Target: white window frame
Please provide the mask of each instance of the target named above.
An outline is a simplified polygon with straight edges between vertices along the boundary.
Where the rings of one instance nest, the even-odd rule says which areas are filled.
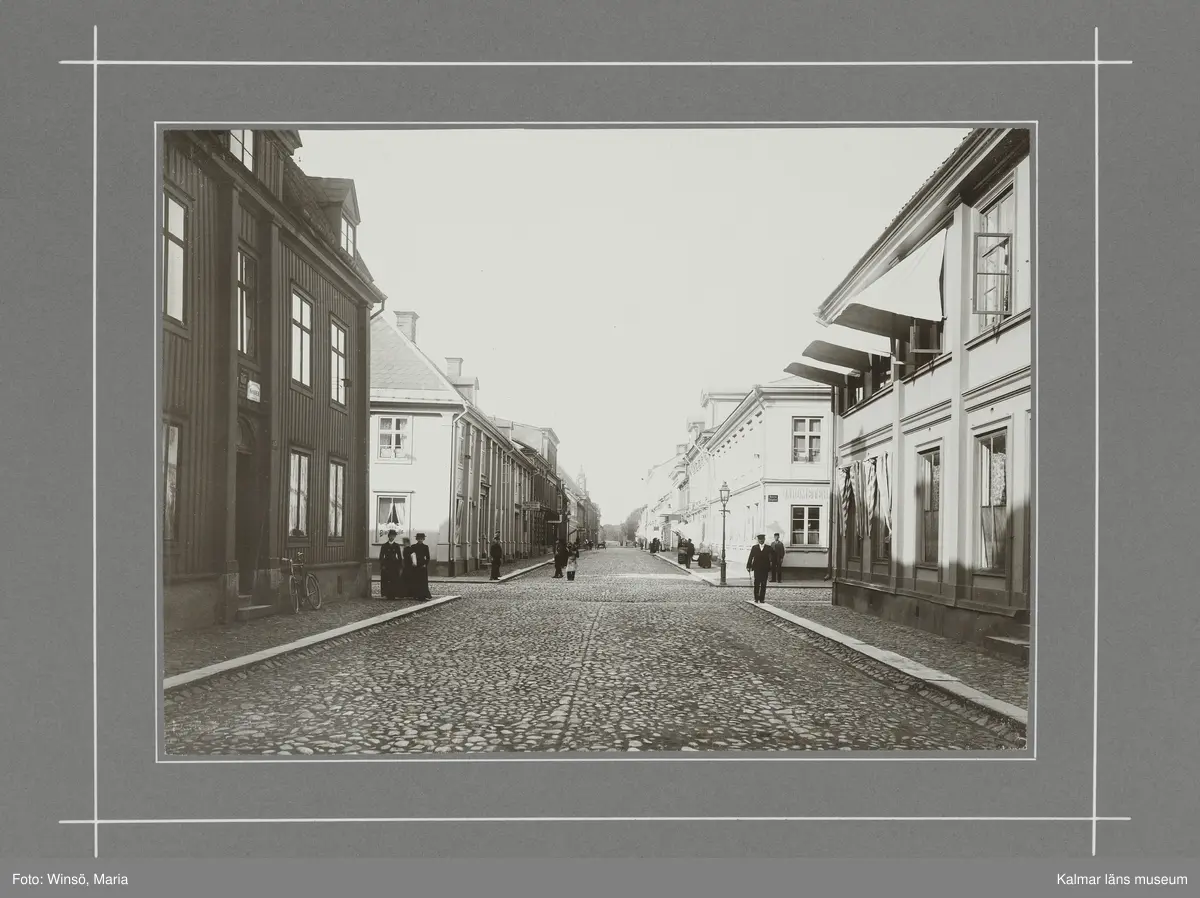
[[[1002,323],[1014,314],[1015,301],[1018,200],[1015,177],[1009,177],[980,202],[972,215],[971,266],[972,275],[971,292],[971,311],[976,323],[976,333],[980,334]],[[1006,202],[1010,202],[1010,224],[1007,230],[992,225],[988,218]],[[995,307],[982,305],[984,291],[981,287],[981,278],[995,278],[997,301]],[[1005,270],[995,272],[984,270],[981,266],[984,251],[989,259],[997,252],[1005,252]]]
[[[239,247],[238,252],[237,283],[238,352],[249,358],[256,357],[257,329],[257,275],[258,261],[256,257]]]
[[[339,459],[330,459],[329,464],[329,504],[328,537],[332,540],[345,540],[345,510],[347,463]]]
[[[188,261],[188,238],[190,223],[190,211],[187,205],[168,190],[164,190],[163,200],[161,295],[163,314],[167,318],[182,325],[186,320],[187,307]],[[172,205],[179,208],[181,233],[176,233],[172,225]],[[180,247],[179,272],[171,265],[171,246]],[[170,301],[171,293],[167,286],[173,281],[177,284],[178,308],[173,308]]]
[[[340,240],[341,248],[347,252],[352,258],[356,253],[356,226],[344,212],[341,217]]]
[[[386,542],[388,526],[386,522],[391,510],[390,504],[386,509],[381,508],[381,503],[386,501],[398,505],[403,508],[402,520],[397,528],[397,539],[408,535],[411,531],[413,492],[396,492],[389,491],[373,493],[374,537],[373,542],[377,545]]]
[[[382,414],[376,416],[374,461],[392,464],[411,464],[413,457],[412,445],[414,424],[414,416],[406,414]],[[405,444],[405,453],[401,456],[395,456],[397,434],[402,434]],[[388,450],[391,455],[384,455],[383,439],[385,435],[389,437]],[[396,425],[397,421],[405,421],[403,429]],[[390,422],[386,428],[384,422]]]
[[[821,439],[823,435],[823,417],[793,416],[791,434],[791,464],[819,464],[821,460]],[[797,430],[797,422],[804,422],[803,429]],[[817,441],[817,446],[814,451],[812,443],[814,437]],[[797,440],[802,441],[802,449],[798,448]],[[815,421],[817,429],[813,431],[812,426]],[[800,453],[804,457],[797,457]]]
[[[314,303],[296,290],[292,290],[290,337],[290,369],[292,382],[311,389],[313,377],[312,347],[314,332]]]
[[[306,540],[310,535],[308,527],[309,505],[309,498],[311,490],[311,470],[312,456],[309,452],[293,447],[289,452],[288,477],[288,510],[287,539]]]
[[[231,129],[229,133],[229,150],[245,168],[254,174],[256,132],[250,129]]]
[[[348,391],[346,383],[348,370],[348,329],[339,321],[331,316],[330,325],[331,377],[331,399],[333,403],[343,407],[348,405]]]
[[[1013,523],[1010,519],[1012,495],[1012,430],[1009,419],[1005,421],[974,429],[973,438],[974,487],[972,509],[975,559],[974,564],[975,573],[983,576],[1007,578],[1012,566],[1010,538]],[[991,478],[984,479],[983,474],[985,443],[1001,435],[1005,444],[1004,475],[1004,505],[983,504],[986,489],[989,503],[995,500],[990,494]],[[1003,566],[988,566],[983,523],[983,508],[1002,509],[1001,515],[1004,523],[1003,542],[1004,562]]]
[[[824,546],[824,529],[822,525],[822,507],[818,505],[799,504],[790,506],[790,520],[789,547],[820,548]],[[799,508],[804,510],[803,522],[805,526],[801,532],[805,535],[805,541],[796,542],[796,512]],[[816,542],[808,542],[807,537],[812,532],[807,526],[812,520],[816,520]]]

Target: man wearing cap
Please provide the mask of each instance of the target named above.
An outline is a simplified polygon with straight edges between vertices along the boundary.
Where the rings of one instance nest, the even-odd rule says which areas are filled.
[[[780,538],[780,534],[775,532],[773,541],[770,548],[772,553],[771,581],[778,583],[782,581],[782,570],[785,553],[785,547]]]
[[[490,580],[498,580],[500,577],[500,569],[503,558],[503,549],[500,542],[500,533],[495,533],[490,548],[490,557],[491,565]]]
[[[429,586],[428,575],[428,568],[430,553],[428,546],[424,543],[425,533],[416,533],[416,544],[411,547],[409,558],[409,582],[413,598],[423,601],[432,598]]]
[[[758,534],[757,543],[751,549],[747,563],[747,571],[752,573],[754,588],[754,602],[759,603],[765,603],[767,584],[772,565],[772,553],[765,543],[765,534]]]

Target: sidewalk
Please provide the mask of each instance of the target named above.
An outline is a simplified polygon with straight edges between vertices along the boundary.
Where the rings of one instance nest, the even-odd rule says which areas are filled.
[[[164,637],[164,677],[170,677],[282,645],[403,608],[421,605],[418,601],[391,601],[378,598],[366,599],[360,598],[325,602],[319,610],[303,609],[298,615],[285,612],[240,623],[213,626],[200,630],[167,633]]]
[[[549,564],[553,559],[553,555],[549,554],[509,562],[502,564],[500,570],[501,581],[515,574],[533,569]],[[441,584],[467,582],[490,582],[490,566],[486,566],[478,570],[461,574],[455,577],[443,577],[431,576],[428,581],[432,584]],[[372,596],[380,596],[380,578],[375,574],[372,578]]]
[[[832,590],[830,581],[793,581],[768,584],[767,599],[768,604],[881,650],[894,653],[922,665],[955,677],[966,685],[997,699],[1027,710],[1029,701],[1029,668],[1016,661],[994,656],[975,646],[832,604]],[[667,563],[713,585],[719,584],[719,568],[708,570],[687,569],[660,553],[658,557]],[[727,567],[727,586],[751,587],[752,582],[742,567],[737,578]]]
[[[720,583],[720,566],[715,560],[711,569],[701,569],[695,561],[690,569],[676,561],[673,553],[659,552],[655,557],[708,583],[715,586]],[[768,584],[768,591],[778,589],[793,590],[797,589],[810,590],[816,589],[831,590],[831,581],[821,579],[809,580],[798,579]],[[743,565],[727,565],[726,574],[726,587],[738,587],[753,588],[752,576],[746,571]]]

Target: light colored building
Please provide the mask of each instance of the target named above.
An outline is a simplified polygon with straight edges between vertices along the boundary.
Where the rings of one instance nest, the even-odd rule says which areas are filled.
[[[690,442],[674,472],[676,491],[674,507],[681,520],[676,529],[695,543],[719,556],[722,540],[721,485],[727,482],[730,492],[725,530],[726,553],[731,565],[742,564],[760,532],[770,541],[777,532],[785,546],[784,579],[823,579],[829,570],[832,456],[827,439],[832,420],[830,387],[803,378],[790,376],[744,392],[710,392],[703,395],[704,414],[689,421]]]
[[[488,562],[491,536],[499,531],[507,559],[530,557],[535,542],[526,505],[535,485],[538,467],[514,437],[511,429],[492,419],[479,408],[479,381],[462,375],[462,358],[449,358],[443,371],[416,346],[417,313],[403,311],[377,314],[371,320],[371,392],[370,542],[375,559],[390,527],[410,538],[423,531],[431,549],[433,573],[451,576],[477,569]]]
[[[1031,246],[1033,181],[1027,130],[991,129],[975,129],[925,183],[815,314],[828,329],[788,370],[835,386],[840,523],[833,602],[1021,657],[1028,651],[1034,482],[1031,357],[1034,265]]]

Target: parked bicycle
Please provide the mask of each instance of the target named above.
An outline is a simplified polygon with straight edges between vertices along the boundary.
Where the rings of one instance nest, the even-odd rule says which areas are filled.
[[[305,571],[303,552],[297,552],[293,558],[289,560],[289,592],[291,599],[293,613],[300,613],[302,601],[306,601],[311,609],[317,610],[321,607],[322,599],[320,584],[317,578],[313,573]]]

